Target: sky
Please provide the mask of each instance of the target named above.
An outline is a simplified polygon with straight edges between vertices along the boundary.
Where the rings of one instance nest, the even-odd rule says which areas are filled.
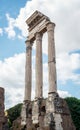
[[[25,40],[27,39],[28,33],[28,27],[25,22],[28,17],[35,11],[38,10],[50,18],[50,20],[56,24],[55,31],[55,35],[54,33],[55,39],[56,59],[57,81],[57,89],[60,96],[64,98],[72,96],[80,99],[80,35],[79,37],[80,31],[80,0],[66,0],[68,1],[60,0],[9,0],[0,0],[0,87],[3,87],[5,90],[5,108],[7,109],[13,106],[18,103],[23,102],[24,98],[25,76],[25,49],[26,51]],[[47,65],[48,59],[48,55],[47,51],[48,47],[47,33],[46,32],[43,36],[43,88],[44,92],[43,93],[44,97],[48,96],[48,63]],[[32,100],[35,96],[35,49],[36,43],[35,41],[33,45],[32,56]]]

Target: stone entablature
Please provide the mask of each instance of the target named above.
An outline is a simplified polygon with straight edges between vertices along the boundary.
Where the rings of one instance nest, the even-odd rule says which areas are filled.
[[[45,20],[49,20],[49,18],[40,12],[39,11],[35,11],[26,21],[26,22],[29,27],[29,33],[34,27],[35,29],[35,25],[36,27],[40,22],[41,24],[41,20],[42,22],[45,18]]]
[[[46,26],[49,21],[50,23],[50,19],[46,16],[38,11],[35,11],[30,18],[27,19],[26,22],[29,27],[28,30],[29,30],[28,39],[33,42],[35,40],[35,36],[36,32],[39,32],[43,34],[44,33],[47,31],[47,26]]]

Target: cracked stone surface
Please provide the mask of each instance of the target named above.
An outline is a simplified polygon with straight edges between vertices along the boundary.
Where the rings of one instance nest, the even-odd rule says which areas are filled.
[[[65,101],[63,100],[65,99],[60,98],[57,93],[52,93],[54,94],[49,95],[47,99],[38,99],[33,101],[29,104],[27,105],[29,105],[28,108],[30,108],[31,111],[29,115],[29,110],[28,112],[28,116],[26,116],[26,129],[29,130],[76,130],[71,118],[71,116],[67,105]]]

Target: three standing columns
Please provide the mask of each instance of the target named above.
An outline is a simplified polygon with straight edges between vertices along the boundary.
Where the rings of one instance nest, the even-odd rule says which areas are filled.
[[[48,35],[48,66],[49,82],[49,93],[57,92],[56,77],[56,67],[55,63],[56,65],[55,56],[55,49],[54,36],[54,32],[55,24],[50,22],[48,22],[46,26],[47,31]],[[36,69],[35,67],[36,71],[36,85],[35,94],[35,98],[42,98],[43,96],[43,73],[42,58],[42,34],[38,32],[37,31],[35,35],[36,43]],[[26,43],[27,50],[26,53],[26,66],[25,71],[26,69],[25,74],[25,100],[31,100],[31,91],[32,77],[31,60],[32,50],[32,46],[29,40],[27,40]]]

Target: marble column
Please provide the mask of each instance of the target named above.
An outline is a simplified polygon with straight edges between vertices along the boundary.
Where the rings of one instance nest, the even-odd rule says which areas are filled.
[[[31,63],[32,59],[32,46],[29,40],[28,40],[24,43],[26,43],[26,59],[25,72],[25,95],[24,99],[25,101],[30,100],[31,100],[31,92],[32,78],[32,67],[31,69],[32,61]]]
[[[36,70],[35,68],[36,72],[36,85],[35,94],[35,98],[42,98],[43,96],[43,89],[42,91],[43,87],[43,73],[42,60],[42,34],[41,34],[37,32],[35,38],[36,36]]]
[[[55,47],[54,36],[54,32],[55,24],[51,22],[48,22],[47,26],[48,40],[48,65],[49,79],[49,93],[52,93],[57,91],[56,78],[56,66],[55,53]]]

